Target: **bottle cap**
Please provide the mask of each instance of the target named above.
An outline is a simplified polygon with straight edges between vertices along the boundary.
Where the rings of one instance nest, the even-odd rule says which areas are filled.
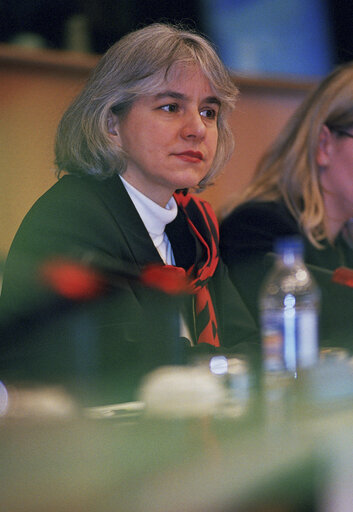
[[[292,252],[296,254],[302,254],[304,246],[303,245],[303,239],[299,236],[289,236],[287,237],[282,237],[275,240],[274,245],[274,249],[276,254],[282,254],[285,252]]]

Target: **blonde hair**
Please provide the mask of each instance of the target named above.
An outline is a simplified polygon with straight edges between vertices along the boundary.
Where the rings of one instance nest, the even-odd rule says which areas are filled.
[[[251,200],[276,201],[282,199],[312,244],[319,248],[323,246],[319,242],[328,237],[325,221],[325,213],[323,197],[316,157],[321,129],[325,125],[340,136],[340,130],[345,130],[353,126],[353,61],[337,68],[322,81],[309,95],[290,119],[281,133],[260,161],[255,172],[255,177],[245,191],[238,203]]]
[[[174,64],[197,64],[210,82],[221,102],[218,120],[218,142],[216,154],[209,173],[199,184],[199,190],[204,189],[219,173],[232,154],[234,143],[232,133],[225,118],[233,109],[238,91],[225,67],[209,42],[198,34],[170,25],[157,23],[128,34],[111,47],[101,59],[83,90],[73,102],[64,114],[58,127],[55,147],[57,175],[64,171],[78,175],[88,174],[103,178],[124,172],[126,168],[127,156],[124,151],[113,144],[108,133],[108,117],[111,111],[122,117],[127,114],[134,100],[143,95],[152,94],[166,78]]]

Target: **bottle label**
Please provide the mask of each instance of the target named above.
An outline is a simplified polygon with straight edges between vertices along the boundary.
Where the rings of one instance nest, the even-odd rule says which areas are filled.
[[[318,329],[317,312],[314,310],[304,310],[298,311],[293,308],[288,310],[280,311],[265,311],[262,315],[262,336],[264,363],[265,370],[274,371],[288,370],[289,371],[295,371],[299,368],[307,367],[312,365],[317,361],[318,355]]]

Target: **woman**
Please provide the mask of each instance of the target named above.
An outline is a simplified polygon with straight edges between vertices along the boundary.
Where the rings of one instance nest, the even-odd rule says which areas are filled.
[[[353,216],[353,62],[336,69],[315,88],[295,113],[258,165],[254,178],[235,208],[223,221],[221,227],[221,253],[230,270],[231,276],[255,316],[257,316],[256,304],[261,283],[270,260],[263,257],[272,250],[275,238],[299,233],[305,240],[305,261],[316,268],[319,281],[329,275],[326,270],[332,271],[341,266],[353,267],[353,240],[350,220]],[[324,308],[332,309],[332,301],[324,300]]]
[[[141,348],[150,355],[151,365],[173,361],[175,354],[165,340],[181,337],[187,345],[201,345],[213,348],[223,345],[231,346],[256,339],[257,333],[254,322],[230,282],[218,254],[218,230],[216,218],[208,204],[187,193],[188,188],[198,192],[213,182],[230,155],[233,147],[231,134],[225,119],[233,108],[237,90],[210,44],[200,36],[168,25],[154,24],[125,36],[104,55],[86,86],[65,113],[58,128],[56,143],[56,163],[60,179],[30,210],[17,233],[8,256],[3,285],[3,308],[13,309],[26,302],[25,295],[33,300],[33,287],[24,286],[23,260],[37,266],[54,256],[90,255],[98,265],[109,269],[134,276],[120,287],[108,302],[95,329],[110,328],[114,334],[109,333],[110,346],[104,356],[111,360],[136,362],[141,359]],[[191,283],[192,292],[181,299],[165,297],[142,285],[138,276],[151,264],[183,267]],[[176,323],[174,310],[178,310]]]

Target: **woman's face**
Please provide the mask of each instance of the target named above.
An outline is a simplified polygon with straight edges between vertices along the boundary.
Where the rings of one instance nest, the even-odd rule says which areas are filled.
[[[148,197],[162,206],[166,204],[176,189],[195,187],[208,173],[216,153],[218,137],[217,119],[220,103],[208,80],[197,66],[188,66],[176,65],[168,80],[163,83],[151,96],[143,96],[136,100],[125,117],[121,120],[114,118],[115,128],[118,134],[117,141],[128,155],[127,168],[123,178]]]
[[[327,214],[329,221],[338,225],[343,223],[353,216],[353,138],[347,134],[353,135],[353,128],[345,130],[346,134],[341,135],[328,131],[327,136],[328,143],[326,148],[324,164],[321,166],[320,181],[322,186]]]

